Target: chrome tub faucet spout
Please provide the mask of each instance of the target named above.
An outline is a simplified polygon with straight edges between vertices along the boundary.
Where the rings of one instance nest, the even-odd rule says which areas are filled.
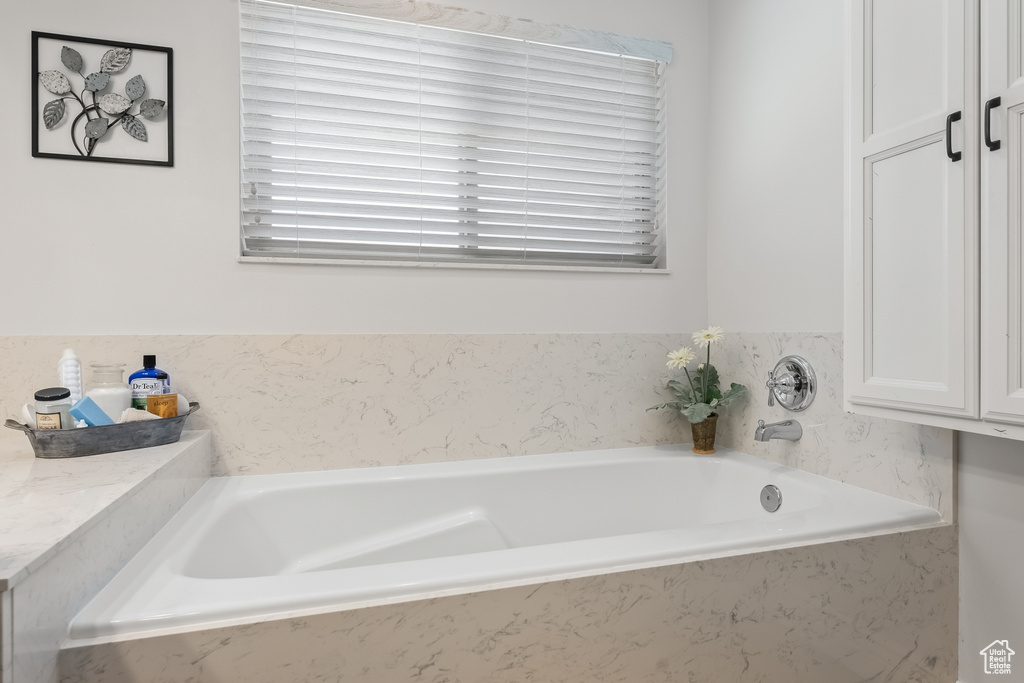
[[[800,439],[802,435],[802,426],[795,420],[786,420],[769,424],[765,424],[764,420],[759,420],[757,429],[755,430],[754,440],[760,442],[766,442],[773,439],[782,439],[792,441],[796,441]]]

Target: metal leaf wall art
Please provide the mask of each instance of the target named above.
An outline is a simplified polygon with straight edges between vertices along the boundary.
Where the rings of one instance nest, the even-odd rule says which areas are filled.
[[[42,71],[38,75],[40,84],[50,93],[59,97],[43,105],[42,118],[45,129],[53,131],[68,115],[68,108],[78,108],[70,127],[70,136],[76,150],[83,157],[91,157],[97,145],[106,139],[119,125],[127,135],[141,142],[148,142],[148,133],[143,119],[155,119],[163,113],[167,105],[165,100],[147,97],[147,86],[142,74],[133,75],[123,86],[121,93],[115,90],[107,91],[116,80],[111,76],[124,72],[132,61],[132,48],[114,47],[107,50],[100,59],[98,71],[88,71],[86,61],[78,50],[65,45],[61,49],[60,60],[71,76],[55,69]],[[81,88],[77,91],[72,82],[81,81]]]

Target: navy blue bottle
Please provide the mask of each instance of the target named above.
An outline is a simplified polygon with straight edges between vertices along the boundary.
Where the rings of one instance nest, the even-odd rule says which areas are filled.
[[[143,355],[143,368],[129,375],[129,383],[132,393],[132,408],[146,410],[147,406],[147,396],[151,394],[162,394],[169,385],[169,379],[166,372],[155,367],[156,355]]]

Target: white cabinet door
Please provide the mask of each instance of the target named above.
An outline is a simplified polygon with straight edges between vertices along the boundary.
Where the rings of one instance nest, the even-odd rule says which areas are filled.
[[[846,364],[846,396],[851,403],[946,415],[978,417],[977,340],[977,167],[976,54],[976,7],[971,0],[851,0],[849,18],[851,50],[849,145],[850,224],[847,229]]]
[[[1024,351],[1022,347],[1022,325],[1024,321],[1024,277],[1022,273],[1024,222],[1021,203],[1024,194],[1024,31],[1021,0],[983,0],[981,11],[981,96],[985,101],[982,111],[985,143],[980,149],[982,188],[981,222],[982,246],[982,416],[989,420],[1024,423]]]

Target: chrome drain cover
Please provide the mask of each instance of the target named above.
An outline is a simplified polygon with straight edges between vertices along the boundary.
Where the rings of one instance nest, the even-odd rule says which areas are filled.
[[[769,512],[774,512],[778,510],[782,502],[782,497],[781,490],[775,485],[770,484],[763,487],[760,496],[760,501],[763,508]]]

